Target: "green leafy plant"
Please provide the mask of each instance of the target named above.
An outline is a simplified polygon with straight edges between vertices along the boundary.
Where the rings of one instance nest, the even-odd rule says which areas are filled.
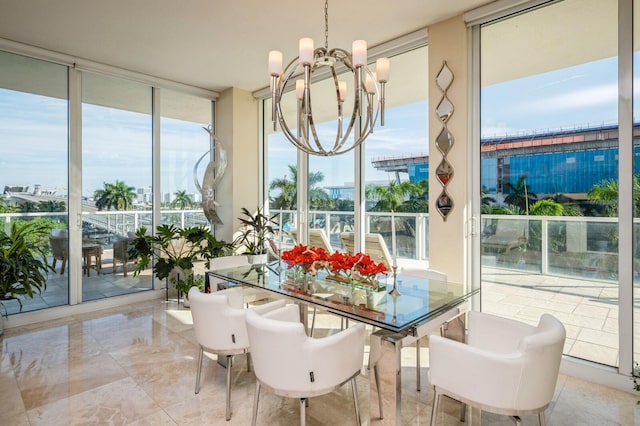
[[[211,233],[209,229],[203,226],[183,228],[179,228],[173,225],[159,225],[156,229],[156,236],[148,235],[145,227],[139,228],[128,252],[129,256],[137,261],[134,277],[148,267],[155,255],[157,260],[153,266],[153,272],[158,279],[167,279],[174,270],[182,271],[185,280],[191,275],[194,263],[199,260],[204,260],[207,268],[209,267],[210,259],[231,254],[232,244],[216,239]]]
[[[193,286],[197,287],[201,292],[205,290],[205,280],[204,276],[200,275],[190,274],[183,278],[174,277],[170,278],[171,283],[173,284],[178,291],[183,293],[188,300],[188,292]]]
[[[47,272],[55,270],[47,261],[45,250],[42,246],[31,244],[34,240],[42,237],[50,232],[50,228],[39,222],[12,222],[9,234],[0,230],[0,301],[17,300],[22,311],[22,303],[19,296],[33,297],[35,293],[40,293],[46,289]],[[5,308],[4,315],[8,316]]]
[[[236,239],[233,244],[238,247],[244,247],[244,254],[257,255],[266,254],[268,250],[266,245],[267,239],[275,232],[272,225],[276,223],[274,219],[279,215],[275,214],[271,217],[263,213],[263,210],[258,207],[254,215],[247,208],[242,208],[243,217],[238,218],[243,226],[241,233]]]
[[[640,392],[640,365],[639,363],[634,361],[634,367],[631,373],[631,378],[633,382],[633,388],[636,392]],[[640,401],[636,401],[638,402],[636,403],[640,405]]]

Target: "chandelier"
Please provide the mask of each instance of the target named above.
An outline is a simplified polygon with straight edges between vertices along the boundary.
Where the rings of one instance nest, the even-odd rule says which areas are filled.
[[[283,57],[281,51],[270,51],[268,64],[272,103],[272,114],[273,130],[277,130],[278,122],[287,139],[299,149],[309,154],[321,156],[330,156],[342,154],[351,150],[362,143],[373,131],[379,115],[380,125],[384,127],[385,86],[389,77],[389,58],[377,58],[375,74],[367,66],[367,43],[363,40],[357,40],[352,43],[352,53],[340,48],[328,49],[328,0],[325,0],[325,46],[314,49],[314,41],[310,38],[299,39],[299,56],[295,58],[282,70]],[[323,142],[319,137],[312,111],[312,101],[311,83],[315,72],[332,74],[336,103],[337,117],[337,125],[335,139]],[[292,126],[286,122],[281,104],[282,98],[286,88],[293,87],[294,79],[297,107],[295,133],[291,130]],[[353,109],[345,126],[344,103],[348,95],[347,81],[338,79],[338,72],[352,73]]]

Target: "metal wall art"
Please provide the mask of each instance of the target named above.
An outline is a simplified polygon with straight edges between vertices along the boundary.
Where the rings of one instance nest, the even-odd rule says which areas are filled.
[[[216,210],[218,204],[215,200],[215,189],[223,175],[227,165],[227,154],[220,140],[216,138],[213,128],[211,126],[203,128],[209,133],[210,139],[210,149],[198,160],[194,166],[193,173],[194,182],[197,188],[202,193],[202,205],[205,216],[212,225],[222,225],[223,223],[219,217]],[[206,167],[202,185],[198,182],[197,170],[200,163],[208,154],[210,159]]]
[[[454,111],[454,106],[451,101],[447,98],[447,91],[453,80],[453,73],[448,67],[445,60],[436,77],[436,84],[442,93],[442,97],[435,109],[435,111],[442,125],[442,129],[436,138],[435,145],[442,155],[442,160],[437,167],[435,172],[437,180],[439,181],[443,188],[436,201],[436,208],[445,221],[453,208],[454,204],[452,199],[447,191],[447,186],[453,176],[454,171],[452,166],[447,160],[447,155],[450,151],[454,143],[454,138],[447,127],[447,123]]]

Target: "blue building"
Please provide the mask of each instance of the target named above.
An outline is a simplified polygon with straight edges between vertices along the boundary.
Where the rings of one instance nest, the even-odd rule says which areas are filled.
[[[502,194],[502,181],[515,183],[521,176],[526,175],[528,189],[540,197],[560,193],[571,196],[576,199],[586,199],[586,193],[596,184],[606,179],[617,180],[618,160],[618,126],[602,126],[595,127],[483,139],[481,143],[481,184],[489,194]],[[380,158],[371,161],[375,168],[389,172],[407,173],[411,182],[418,182],[428,178],[428,154],[417,156]],[[636,144],[640,144],[640,126],[633,130]],[[635,172],[640,174],[640,161],[634,161]],[[640,146],[635,146],[635,157],[640,156]]]

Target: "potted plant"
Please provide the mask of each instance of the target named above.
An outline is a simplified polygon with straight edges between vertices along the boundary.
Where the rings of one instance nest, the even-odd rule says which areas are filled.
[[[154,255],[157,257],[152,269],[155,276],[161,280],[168,278],[178,291],[184,294],[186,299],[189,290],[192,285],[198,285],[200,280],[194,276],[193,271],[194,263],[200,260],[205,261],[205,267],[208,268],[210,259],[227,255],[232,251],[232,245],[226,242],[218,240],[211,234],[209,229],[203,226],[183,228],[179,228],[173,225],[159,225],[156,229],[156,236],[148,235],[145,227],[139,228],[128,252],[129,256],[136,261],[135,276],[148,267]],[[200,286],[204,288],[204,277]]]
[[[264,214],[262,209],[258,207],[254,215],[247,208],[242,208],[243,217],[238,218],[242,224],[242,228],[239,235],[234,242],[235,247],[243,247],[243,253],[248,256],[249,263],[253,264],[266,263],[268,257],[267,240],[275,232],[272,225],[276,223],[274,219],[278,214],[271,216]]]
[[[16,300],[22,310],[21,296],[33,297],[35,293],[41,293],[46,287],[46,276],[49,271],[54,271],[53,266],[48,263],[46,256],[46,248],[39,244],[34,244],[33,241],[40,239],[50,232],[50,228],[37,221],[12,222],[9,234],[0,229],[0,302],[5,318],[8,314],[1,301]],[[0,334],[2,334],[2,320],[0,315]]]

